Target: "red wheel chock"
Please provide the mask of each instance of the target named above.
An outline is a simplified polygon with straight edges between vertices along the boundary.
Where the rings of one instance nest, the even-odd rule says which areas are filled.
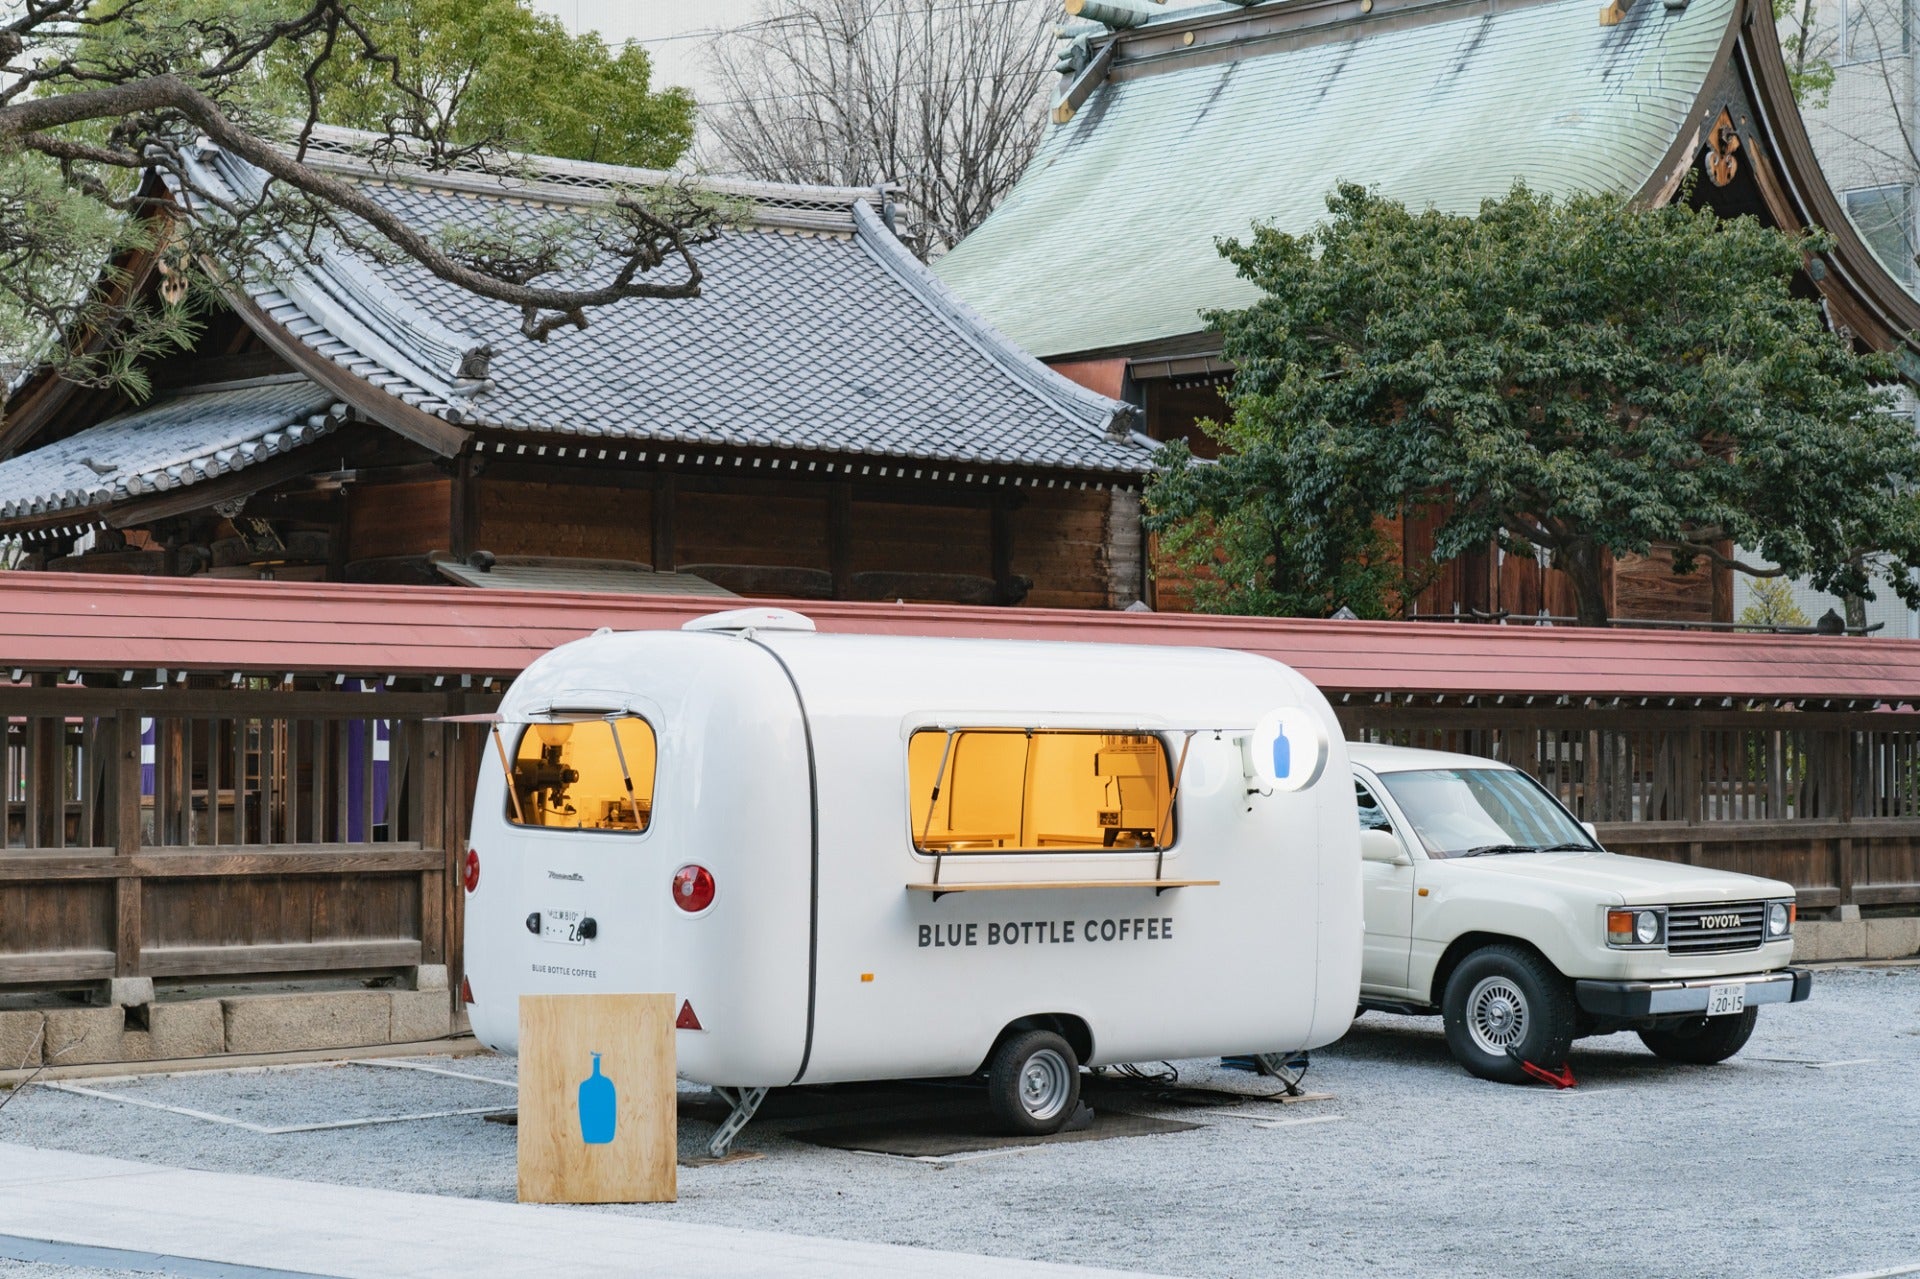
[[[1558,1071],[1551,1071],[1534,1063],[1524,1060],[1514,1048],[1509,1047],[1508,1055],[1514,1059],[1528,1077],[1550,1084],[1558,1090],[1570,1089],[1576,1087],[1577,1083],[1569,1065],[1563,1062]]]

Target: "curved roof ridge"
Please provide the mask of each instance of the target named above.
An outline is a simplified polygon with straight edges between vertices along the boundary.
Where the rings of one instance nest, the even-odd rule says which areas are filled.
[[[367,131],[320,125],[309,140],[306,162],[316,169],[353,179],[397,182],[464,193],[579,204],[612,198],[619,191],[643,187],[682,186],[749,204],[755,225],[778,228],[851,232],[853,206],[860,201],[885,201],[893,188],[883,183],[870,186],[829,186],[719,177],[677,170],[661,170],[502,151],[496,164],[471,159],[451,169],[429,169],[398,140]]]
[[[932,312],[995,363],[1024,388],[1058,412],[1092,428],[1109,440],[1130,441],[1135,413],[1133,406],[1085,388],[1051,369],[1008,338],[963,301],[905,247],[864,200],[853,207],[857,242],[908,288],[920,296]]]

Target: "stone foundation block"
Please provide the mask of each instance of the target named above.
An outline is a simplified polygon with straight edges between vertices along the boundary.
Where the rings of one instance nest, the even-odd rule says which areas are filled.
[[[414,989],[418,991],[427,991],[431,990],[446,991],[449,983],[448,968],[443,963],[434,965],[419,965],[414,971]]]
[[[444,1038],[449,1034],[451,1021],[451,1000],[444,987],[438,990],[400,991],[391,994],[390,1042],[405,1043]]]
[[[1880,918],[1865,920],[1865,953],[1868,958],[1877,959],[1907,958],[1920,952],[1920,917]]]
[[[46,1035],[43,1045],[43,1061],[54,1066],[124,1061],[122,1044],[125,1028],[125,1009],[119,1006],[49,1010],[45,1013]]]
[[[148,1011],[151,1057],[164,1060],[218,1055],[225,1051],[225,1019],[221,1000],[213,999],[151,1004]]]
[[[152,1004],[154,997],[154,987],[150,977],[114,977],[109,980],[109,1003],[121,1006],[138,1006]]]
[[[37,1010],[0,1011],[0,1071],[25,1067],[30,1068],[42,1064],[41,1047],[44,1024],[44,1014]]]
[[[1866,922],[1858,919],[1851,921],[1820,921],[1796,926],[1796,932],[1803,926],[1811,933],[1817,932],[1819,957],[1823,961],[1837,961],[1864,958],[1866,954]],[[1796,939],[1796,958],[1800,953],[1800,942]]]
[[[1824,958],[1824,925],[1818,922],[1800,921],[1793,926],[1794,942],[1791,959],[1795,964],[1818,962]]]
[[[358,1047],[388,1043],[391,1013],[390,994],[375,990],[230,997],[222,1000],[226,1052],[255,1053]]]

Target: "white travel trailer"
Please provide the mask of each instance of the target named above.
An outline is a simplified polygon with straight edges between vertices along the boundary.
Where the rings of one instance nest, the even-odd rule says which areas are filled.
[[[713,1143],[723,1151],[771,1086],[986,1073],[993,1110],[1015,1131],[1054,1132],[1077,1110],[1080,1066],[1227,1053],[1284,1052],[1324,1045],[1344,1034],[1356,1009],[1362,942],[1360,854],[1345,747],[1327,700],[1291,668],[1246,654],[1200,648],[826,635],[799,613],[756,607],[696,620],[679,632],[598,633],[539,657],[507,691],[479,781],[467,867],[467,969],[472,1027],[486,1045],[516,1050],[518,997],[525,993],[671,991],[678,1001],[677,1062],[682,1077],[718,1088],[735,1109]]]

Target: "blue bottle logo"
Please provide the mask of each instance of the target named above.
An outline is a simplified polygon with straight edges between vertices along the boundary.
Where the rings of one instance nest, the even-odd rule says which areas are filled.
[[[1277,729],[1273,744],[1273,767],[1275,778],[1286,779],[1291,772],[1291,746],[1283,725]]]
[[[583,1142],[587,1144],[607,1144],[613,1142],[616,1126],[616,1088],[613,1081],[601,1074],[601,1053],[592,1052],[592,1074],[580,1083],[578,1090],[578,1110]]]

